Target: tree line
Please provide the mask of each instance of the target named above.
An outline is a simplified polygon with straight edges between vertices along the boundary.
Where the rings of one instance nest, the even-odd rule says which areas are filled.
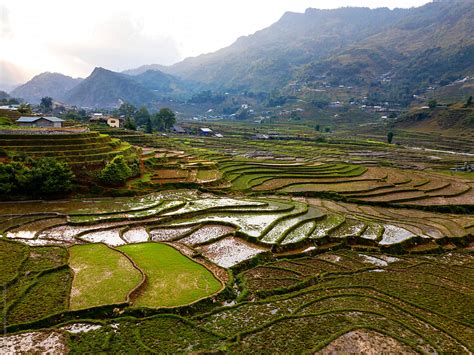
[[[115,114],[119,116],[124,116],[125,119],[124,128],[136,130],[137,126],[144,126],[147,133],[152,133],[154,130],[159,131],[166,131],[172,128],[172,127],[176,122],[176,115],[170,108],[162,108],[157,112],[152,115],[144,105],[138,109],[134,106],[128,103],[123,103]]]

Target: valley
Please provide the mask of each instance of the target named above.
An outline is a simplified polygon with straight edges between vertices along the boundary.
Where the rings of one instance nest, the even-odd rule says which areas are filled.
[[[474,7],[471,0],[393,1],[392,7],[371,8],[383,2],[353,1],[358,7],[333,8],[335,3],[309,3],[328,9],[300,8],[306,1],[263,4],[256,2],[178,4],[170,2],[116,1],[113,6],[100,2],[46,3],[38,5],[0,4],[2,53],[0,72],[0,92],[0,250],[1,354],[90,354],[171,353],[286,354],[291,353],[362,354],[470,354],[474,353]]]

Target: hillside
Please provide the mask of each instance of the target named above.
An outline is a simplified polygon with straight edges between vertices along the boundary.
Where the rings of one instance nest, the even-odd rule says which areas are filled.
[[[164,73],[158,70],[148,70],[135,75],[129,75],[112,71],[102,68],[95,68],[87,79],[75,79],[56,73],[43,73],[11,92],[13,96],[22,98],[31,103],[39,103],[42,97],[49,96],[68,104],[89,107],[118,107],[123,100],[137,105],[149,104],[160,98],[171,96],[175,97],[188,96],[203,86],[192,82],[180,79],[172,75]]]
[[[67,103],[85,107],[115,107],[120,105],[120,102],[125,101],[137,105],[147,102],[153,101],[155,97],[151,90],[144,87],[135,81],[129,76],[124,74],[118,73],[101,68],[95,68],[93,72],[82,82],[64,95],[64,101]]]
[[[326,57],[331,53],[368,36],[379,32],[402,17],[406,10],[398,10],[381,9],[371,10],[367,8],[343,8],[335,10],[325,10],[309,9],[302,14],[288,12],[275,24],[252,35],[240,38],[232,45],[216,52],[187,59],[168,68],[169,72],[186,78],[213,84],[217,87],[243,87],[258,90],[271,90],[276,86],[285,85],[292,77],[293,70],[301,65],[317,59]]]
[[[55,99],[61,100],[66,92],[77,86],[83,79],[78,78],[74,78],[58,73],[45,72],[34,77],[29,81],[13,90],[10,94],[13,97],[21,98],[30,103],[39,103],[42,97],[49,96]]]
[[[354,93],[361,97],[369,95],[395,101],[410,101],[413,94],[424,90],[429,83],[445,84],[474,72],[474,42],[472,35],[474,28],[474,8],[470,0],[453,0],[440,3],[430,3],[422,7],[409,9],[394,9],[342,8],[334,10],[307,9],[303,14],[287,13],[275,24],[252,35],[240,38],[230,46],[215,52],[188,59],[162,70],[181,77],[210,84],[216,89],[248,89],[256,91],[270,91],[283,88],[289,84],[310,87],[316,87],[328,82],[332,85],[355,85],[360,89]]]
[[[301,79],[314,84],[323,80],[335,85],[350,85],[367,86],[365,96],[378,96],[388,101],[410,101],[413,94],[423,93],[429,85],[444,85],[474,72],[474,40],[471,34],[474,28],[474,9],[470,1],[461,0],[441,3],[431,3],[419,8],[412,9],[399,21],[389,28],[352,45],[342,52],[320,61],[315,61],[303,68],[299,75]]]
[[[170,97],[187,99],[198,91],[207,90],[235,93],[246,91],[274,93],[302,98],[306,101],[337,101],[341,95],[337,92],[342,87],[347,98],[365,99],[374,104],[386,102],[408,106],[416,95],[425,95],[429,87],[441,88],[474,73],[474,37],[474,8],[471,0],[450,0],[409,9],[397,9],[341,8],[333,10],[308,9],[303,13],[286,13],[276,23],[249,36],[241,37],[232,45],[214,52],[187,59],[168,67],[156,64],[146,65],[119,73],[97,69],[81,84],[69,77],[59,77],[56,82],[51,80],[52,73],[42,74],[12,92],[13,96],[36,102],[43,96],[51,96],[71,104],[94,107],[115,107],[122,101],[149,105],[156,100]],[[452,87],[449,91],[450,97],[459,97]]]
[[[188,96],[197,90],[203,88],[202,84],[181,79],[169,74],[167,74],[157,69],[149,69],[144,72],[131,76],[131,78],[145,88],[151,90],[156,96],[161,97],[174,96],[172,97]]]
[[[465,102],[449,105],[446,107],[438,107],[434,109],[427,109],[419,108],[413,109],[405,115],[399,118],[395,123],[394,127],[396,128],[424,132],[437,132],[451,134],[455,134],[461,132],[470,132],[474,133],[474,105],[467,106]]]

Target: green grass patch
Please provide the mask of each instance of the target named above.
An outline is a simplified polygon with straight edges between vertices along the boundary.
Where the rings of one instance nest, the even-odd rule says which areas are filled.
[[[42,318],[52,314],[67,310],[68,298],[70,288],[71,274],[69,269],[65,267],[51,272],[46,273],[34,280],[23,296],[17,298],[8,311],[7,319],[9,324],[22,323]]]
[[[69,249],[70,255],[69,265],[74,272],[70,301],[70,309],[82,309],[102,305],[125,302],[128,294],[141,280],[141,274],[124,255],[102,244],[89,244],[74,246]]]
[[[16,276],[22,262],[26,256],[28,252],[28,248],[26,245],[18,243],[8,241],[4,239],[0,239],[0,259],[2,265],[0,275],[0,283],[2,285],[11,280]]]
[[[128,245],[118,248],[133,259],[134,261],[146,275],[147,281],[146,287],[134,302],[134,306],[157,307],[170,307],[184,305],[195,301],[215,293],[222,287],[221,283],[217,280],[211,272],[201,265],[191,260],[172,247],[165,244],[153,243],[144,243],[140,244]]]

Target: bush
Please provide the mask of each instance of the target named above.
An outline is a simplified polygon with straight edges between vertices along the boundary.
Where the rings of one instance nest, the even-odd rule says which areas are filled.
[[[53,158],[46,157],[37,160],[27,159],[22,159],[6,164],[0,164],[0,195],[4,196],[8,196],[43,197],[66,193],[72,190],[72,183],[74,175],[68,165]]]
[[[123,155],[118,155],[109,162],[106,165],[100,172],[98,176],[100,182],[106,185],[113,186],[120,186],[125,184],[126,180],[132,176],[133,172],[131,168],[127,164],[125,159]]]
[[[72,189],[72,182],[74,175],[67,163],[58,161],[54,158],[46,157],[38,160],[31,170],[31,187],[41,195],[47,195],[70,192]]]

